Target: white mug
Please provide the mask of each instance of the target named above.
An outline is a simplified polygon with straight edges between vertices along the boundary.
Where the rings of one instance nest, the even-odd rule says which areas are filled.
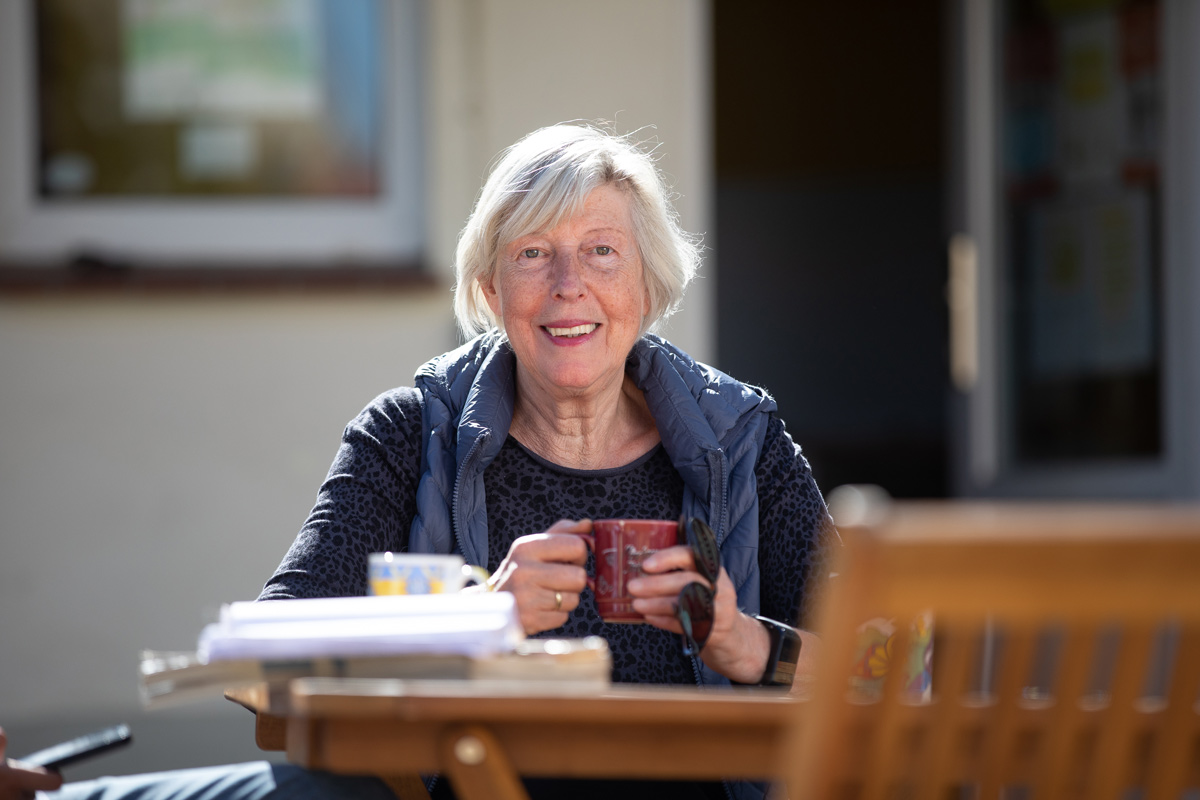
[[[404,595],[454,593],[464,588],[468,582],[483,583],[487,580],[487,572],[480,567],[465,564],[463,556],[434,554],[381,552],[369,554],[368,586],[370,595]]]

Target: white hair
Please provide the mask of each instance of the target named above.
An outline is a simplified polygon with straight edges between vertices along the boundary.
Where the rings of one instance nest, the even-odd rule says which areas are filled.
[[[459,239],[456,254],[455,316],[467,338],[499,325],[484,297],[482,287],[490,280],[502,247],[520,237],[549,230],[582,210],[590,193],[601,185],[616,185],[630,197],[633,232],[643,266],[644,281],[651,307],[643,328],[649,331],[676,310],[700,263],[699,238],[682,231],[664,179],[651,157],[625,136],[618,136],[592,124],[570,123],[538,129],[505,150],[488,178]]]

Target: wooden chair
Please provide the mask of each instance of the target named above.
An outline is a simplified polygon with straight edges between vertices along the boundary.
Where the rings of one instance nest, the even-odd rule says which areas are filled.
[[[844,558],[822,613],[823,669],[790,734],[786,772],[791,800],[842,798],[1022,798],[1026,800],[1114,799],[1137,787],[1145,800],[1177,799],[1200,786],[1200,509],[1099,505],[944,503],[895,503],[883,509],[868,508],[851,520],[834,515],[845,542]],[[875,696],[849,691],[845,668],[854,658],[856,624],[876,616],[909,621],[930,610],[934,619],[933,700],[921,703],[901,690],[898,669],[891,669]],[[909,628],[901,623],[891,653],[905,653]]]

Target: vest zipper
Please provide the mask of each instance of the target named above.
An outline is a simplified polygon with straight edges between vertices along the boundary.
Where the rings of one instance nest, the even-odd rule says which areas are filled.
[[[461,553],[471,561],[472,555],[465,549],[461,520],[460,503],[463,478],[481,447],[490,436],[490,430],[484,429],[475,440],[459,468],[456,478],[453,493],[452,531]]]
[[[720,516],[716,528],[718,545],[728,536],[728,517],[729,485],[726,473],[727,460],[723,450],[717,449],[716,454],[717,470],[719,477],[721,489],[721,501]]]

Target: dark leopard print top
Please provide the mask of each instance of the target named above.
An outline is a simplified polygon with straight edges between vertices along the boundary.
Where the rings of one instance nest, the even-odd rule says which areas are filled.
[[[372,552],[407,550],[407,536],[415,511],[415,491],[419,477],[421,414],[415,390],[402,387],[378,397],[348,429],[311,514],[259,599],[365,595],[367,555]],[[639,517],[673,519],[681,514],[683,484],[661,444],[626,467],[586,472],[557,466],[531,452],[510,436],[484,475],[490,536],[487,570],[495,571],[518,536],[545,530],[558,519]],[[815,594],[828,575],[826,559],[837,536],[806,461],[778,418],[772,418],[756,471],[759,499],[761,614],[773,618],[803,625]],[[695,676],[676,635],[647,625],[606,624],[598,616],[591,592],[586,592],[564,626],[542,635],[576,637],[595,634],[608,640],[614,661],[613,681],[647,683],[694,683]]]

